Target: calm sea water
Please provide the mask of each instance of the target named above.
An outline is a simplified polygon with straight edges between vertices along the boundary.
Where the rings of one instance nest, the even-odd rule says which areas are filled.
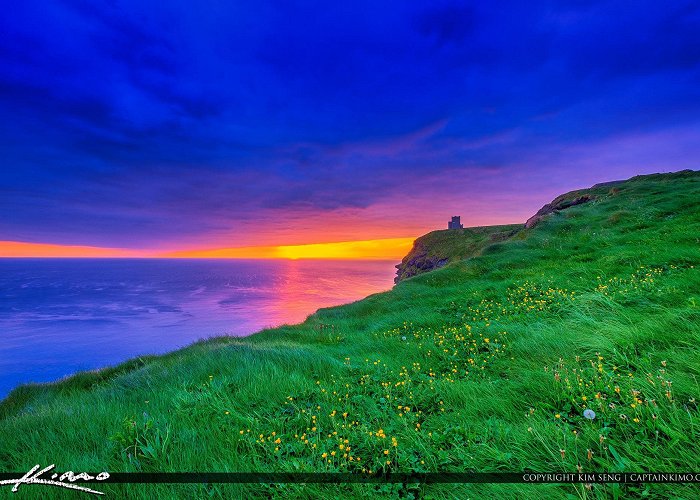
[[[0,399],[19,383],[51,381],[79,371],[112,365],[139,355],[164,353],[187,345],[199,339],[221,335],[241,336],[253,333],[265,327],[299,322],[319,308],[351,302],[369,294],[390,289],[393,283],[394,263],[386,261],[281,261],[129,259],[0,259]]]

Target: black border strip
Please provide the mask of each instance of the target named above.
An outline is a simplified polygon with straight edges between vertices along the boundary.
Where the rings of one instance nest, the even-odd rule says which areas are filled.
[[[164,473],[140,474],[118,473],[113,474],[104,482],[131,482],[135,479],[139,482],[178,483],[257,483],[261,484],[274,483],[331,483],[335,484],[344,483],[421,483],[425,484],[434,483],[514,483],[523,482],[523,475],[515,473],[499,474],[483,473],[479,474],[459,473],[413,473],[373,474],[351,473],[246,473],[237,472],[235,473]]]

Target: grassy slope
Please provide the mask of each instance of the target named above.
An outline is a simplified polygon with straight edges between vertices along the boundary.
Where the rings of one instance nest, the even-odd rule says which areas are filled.
[[[200,343],[166,356],[138,361],[106,372],[82,374],[56,385],[19,388],[0,407],[0,470],[27,470],[36,463],[57,465],[58,470],[259,471],[378,471],[577,471],[699,471],[698,388],[700,325],[700,172],[687,172],[636,178],[601,193],[597,200],[554,214],[510,240],[489,246],[478,256],[402,282],[391,291],[345,306],[320,310],[303,324],[268,330],[244,339],[226,338]],[[697,488],[677,485],[630,486],[512,485],[356,485],[326,486],[272,485],[103,485],[98,488],[119,498],[218,497],[282,494],[297,497],[376,493],[388,496],[535,498],[600,498],[620,493],[658,497],[697,498]],[[581,417],[584,408],[593,408],[598,415],[592,422]],[[24,496],[47,494],[45,490],[25,487]]]
[[[523,224],[513,225],[474,227],[456,230],[440,230],[431,232],[417,239],[409,253],[397,267],[397,282],[441,267],[449,263],[470,258],[479,254],[485,247],[494,242],[507,239],[522,228]]]

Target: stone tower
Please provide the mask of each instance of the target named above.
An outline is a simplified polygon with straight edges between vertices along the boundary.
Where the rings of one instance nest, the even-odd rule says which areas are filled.
[[[448,229],[463,229],[463,225],[460,222],[460,216],[453,216],[451,221],[448,222]]]

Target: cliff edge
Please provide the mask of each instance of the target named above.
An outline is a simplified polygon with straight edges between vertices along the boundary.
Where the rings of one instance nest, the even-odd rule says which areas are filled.
[[[698,176],[698,171],[685,170],[674,173],[662,174],[639,175],[623,181],[613,181],[596,184],[589,188],[571,191],[559,196],[541,208],[523,224],[475,227],[459,229],[436,230],[416,239],[410,253],[396,266],[397,272],[394,280],[395,284],[411,277],[443,267],[452,262],[469,258],[478,255],[490,244],[507,240],[524,230],[533,230],[540,224],[554,218],[563,211],[578,206],[604,200],[614,196],[637,183],[650,181],[664,183]],[[624,212],[620,212],[616,217],[621,217]]]
[[[513,225],[488,226],[459,229],[438,230],[429,233],[416,239],[410,252],[397,267],[397,275],[393,281],[397,284],[403,280],[444,266],[451,262],[468,258],[476,255],[484,248],[490,244],[508,239],[524,227],[520,224]]]

